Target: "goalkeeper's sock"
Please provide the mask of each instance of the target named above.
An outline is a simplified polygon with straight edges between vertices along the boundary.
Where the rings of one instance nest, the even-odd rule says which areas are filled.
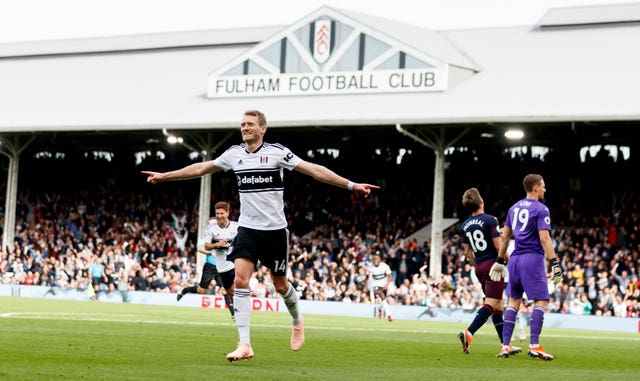
[[[508,307],[504,314],[504,321],[503,326],[502,341],[503,345],[509,345],[510,343],[514,328],[515,328],[515,322],[517,313],[516,309],[512,308],[513,307]]]
[[[484,304],[477,312],[474,319],[468,328],[468,330],[472,335],[483,326],[494,311],[492,307],[488,304]]]
[[[530,344],[534,345],[539,344],[539,337],[541,333],[543,325],[544,317],[544,308],[539,306],[535,306],[533,310],[531,315],[530,324]]]
[[[189,293],[197,293],[198,286],[190,286],[188,287],[183,288],[181,292],[183,295]]]
[[[491,316],[494,327],[498,335],[500,341],[502,342],[503,334],[503,324],[504,322],[503,315],[502,311],[495,311]]]
[[[249,343],[250,341],[250,314],[251,306],[250,289],[236,289],[234,294],[233,301],[235,311],[236,323],[239,335],[240,342]]]
[[[289,287],[287,293],[282,296],[284,300],[286,306],[292,318],[292,324],[296,326],[299,322],[298,301],[298,297],[297,293],[290,282]]]

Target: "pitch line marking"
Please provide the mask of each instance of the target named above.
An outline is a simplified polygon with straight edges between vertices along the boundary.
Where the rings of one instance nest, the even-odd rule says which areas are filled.
[[[10,312],[0,314],[0,318],[47,320],[65,320],[120,323],[135,323],[177,325],[206,326],[235,326],[234,322],[205,322],[183,321],[131,319],[83,317],[89,315],[95,316],[95,313],[70,312]],[[372,328],[350,327],[334,327],[312,326],[305,324],[305,329],[340,331],[369,331],[399,333],[452,333],[456,333],[450,329],[426,329],[422,330],[395,328],[382,328],[376,327]],[[632,337],[588,336],[582,335],[549,333],[544,335],[547,337],[581,339],[635,341],[640,341],[640,337]],[[276,328],[289,329],[291,325],[273,324],[254,324],[251,326],[262,328]],[[136,316],[130,314],[103,314],[106,316],[123,317]]]

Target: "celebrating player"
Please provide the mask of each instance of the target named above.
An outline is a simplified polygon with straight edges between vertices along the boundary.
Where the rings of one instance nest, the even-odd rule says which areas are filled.
[[[164,173],[141,171],[147,176],[147,182],[154,184],[166,181],[189,179],[231,169],[236,176],[240,199],[240,210],[238,234],[229,250],[229,257],[235,264],[235,288],[234,301],[239,339],[238,348],[225,357],[230,361],[251,359],[254,355],[250,342],[250,315],[251,307],[249,280],[259,261],[270,270],[276,291],[282,296],[292,319],[291,349],[296,352],[302,348],[304,341],[304,320],[298,309],[298,296],[294,288],[286,279],[289,255],[289,235],[284,208],[284,192],[283,169],[294,170],[310,176],[319,181],[350,190],[360,196],[368,196],[372,190],[380,187],[363,183],[354,183],[323,166],[303,160],[283,145],[266,143],[263,139],[267,129],[266,119],[262,111],[250,110],[245,112],[242,118],[240,131],[244,143],[232,146],[214,160],[192,164],[181,169]]]

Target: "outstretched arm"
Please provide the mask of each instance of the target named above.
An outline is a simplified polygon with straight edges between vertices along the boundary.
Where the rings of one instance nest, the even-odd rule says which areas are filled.
[[[167,181],[184,180],[199,177],[222,170],[211,161],[207,161],[205,162],[195,163],[180,169],[163,173],[150,171],[141,171],[141,173],[147,175],[147,182],[154,184]]]
[[[341,176],[324,166],[306,161],[302,161],[294,168],[299,172],[306,174],[321,182],[351,190],[357,194],[365,197],[369,195],[372,189],[379,189],[379,186],[363,183],[355,183]]]

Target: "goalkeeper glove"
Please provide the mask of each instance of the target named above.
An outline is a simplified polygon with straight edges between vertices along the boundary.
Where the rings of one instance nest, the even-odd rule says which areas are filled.
[[[490,279],[497,282],[499,281],[504,277],[505,269],[505,260],[502,258],[498,257],[495,262],[492,266],[489,273]]]
[[[554,284],[554,286],[556,286],[562,282],[563,278],[563,273],[561,267],[557,258],[554,258],[550,260],[551,269],[552,273],[552,280]]]

